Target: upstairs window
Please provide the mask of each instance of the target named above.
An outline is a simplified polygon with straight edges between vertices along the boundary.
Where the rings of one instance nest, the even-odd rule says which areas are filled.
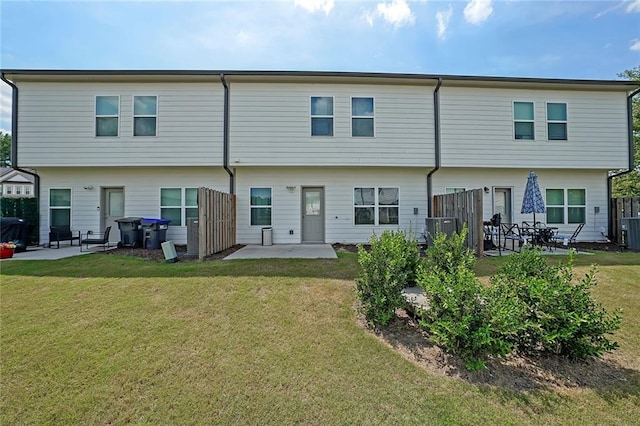
[[[96,101],[95,110],[96,116],[95,135],[98,137],[117,137],[119,128],[119,108],[120,100],[119,96],[96,96]]]
[[[445,194],[452,194],[465,192],[466,189],[465,188],[457,187],[449,187],[445,188]]]
[[[547,103],[547,122],[548,140],[567,140],[567,103]]]
[[[374,99],[370,97],[354,97],[351,99],[352,129],[352,137],[374,137]]]
[[[514,136],[516,140],[534,140],[534,102],[514,102],[513,106],[514,122]]]
[[[133,136],[156,136],[157,132],[157,96],[134,96],[133,115],[134,125]]]
[[[334,117],[333,119],[334,111],[334,97],[311,97],[311,136],[334,136]]]
[[[367,188],[354,188],[354,221],[355,225],[395,225],[399,224],[399,188],[378,188],[371,187]]]
[[[250,188],[250,215],[251,217],[250,222],[252,226],[258,225],[259,226],[271,226],[272,206],[272,192],[271,188]]]

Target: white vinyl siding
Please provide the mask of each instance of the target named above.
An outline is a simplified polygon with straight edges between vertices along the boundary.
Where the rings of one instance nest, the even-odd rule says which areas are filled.
[[[230,108],[230,163],[235,166],[386,166],[429,167],[434,165],[433,86],[378,85],[360,84],[247,83],[233,83]],[[334,96],[334,126],[333,137],[312,137],[310,127],[310,96]],[[375,138],[351,137],[351,97],[371,97],[375,99]]]
[[[440,88],[442,160],[442,167],[521,168],[538,170],[556,168],[609,170],[628,166],[628,144],[626,110],[626,96],[624,92],[605,92],[601,91],[501,89],[489,88],[449,87],[445,84]],[[567,142],[548,141],[546,135],[546,102],[554,102],[562,99],[570,108],[570,119],[567,124],[567,131],[570,138]],[[514,141],[513,126],[513,100],[527,100],[535,103],[535,144],[528,141]]]
[[[19,123],[20,142],[17,148],[21,166],[37,168],[51,166],[122,166],[222,166],[223,140],[223,92],[221,84],[196,82],[184,83],[128,83],[122,82],[104,83],[58,83],[52,82],[42,83],[20,82]],[[157,134],[155,138],[133,136],[133,96],[150,93],[157,94],[161,109],[161,116],[157,123]],[[120,96],[119,137],[95,137],[95,126],[94,103],[97,94],[107,96]]]

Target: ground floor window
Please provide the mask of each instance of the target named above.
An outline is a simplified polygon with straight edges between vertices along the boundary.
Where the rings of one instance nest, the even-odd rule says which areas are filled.
[[[546,196],[547,224],[577,224],[586,222],[586,189],[546,189]]]
[[[354,188],[354,221],[355,225],[395,225],[399,224],[399,188],[387,187],[362,187],[358,188]]]
[[[198,188],[161,188],[160,200],[161,218],[171,220],[168,226],[183,226],[187,224],[188,219],[198,218]]]
[[[71,189],[57,189],[51,188],[49,193],[50,197],[50,216],[49,220],[50,226],[70,226],[71,210]]]
[[[270,226],[272,218],[272,192],[271,188],[250,188],[250,206],[251,226]]]

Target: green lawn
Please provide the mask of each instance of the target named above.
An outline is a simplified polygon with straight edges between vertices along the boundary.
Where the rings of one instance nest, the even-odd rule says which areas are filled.
[[[611,356],[611,383],[558,390],[541,386],[523,392],[435,374],[414,365],[356,324],[354,308],[355,296],[353,279],[358,272],[357,255],[341,254],[338,260],[268,260],[222,261],[165,264],[130,257],[98,254],[54,261],[14,261],[1,263],[0,306],[1,424],[341,424],[636,424],[640,414],[640,254],[602,254],[578,257],[576,272],[581,275],[592,261],[600,265],[595,296],[608,308],[623,307],[623,324],[617,338],[622,347]],[[476,268],[479,275],[491,275],[503,259],[480,259]]]

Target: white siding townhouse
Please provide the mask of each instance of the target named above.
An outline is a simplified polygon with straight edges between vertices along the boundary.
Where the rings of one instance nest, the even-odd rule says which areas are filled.
[[[580,240],[603,240],[608,223],[609,171],[633,167],[630,100],[638,91],[638,82],[334,72],[2,70],[2,80],[13,88],[13,168],[36,170],[40,208],[40,239],[46,241],[50,224],[68,224],[75,230],[100,232],[123,216],[160,217],[172,220],[167,236],[177,244],[186,243],[186,224],[197,208],[196,188],[202,186],[237,194],[237,242],[260,243],[263,226],[272,226],[275,244],[310,242],[362,242],[385,229],[410,229],[418,235],[430,213],[432,195],[483,187],[485,220],[500,212],[505,223],[532,219],[519,211],[529,170],[536,170],[548,211],[541,219],[568,233],[584,222]],[[111,232],[115,242],[119,232]]]

